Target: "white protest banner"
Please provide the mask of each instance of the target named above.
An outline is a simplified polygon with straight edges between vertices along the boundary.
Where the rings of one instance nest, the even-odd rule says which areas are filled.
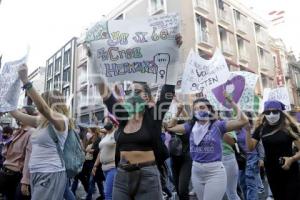
[[[207,93],[210,89],[222,84],[226,82],[230,75],[225,58],[224,57],[219,49],[216,49],[215,53],[210,60],[206,60],[202,58],[192,50],[191,50],[187,59],[182,79],[182,86],[181,88],[183,93],[191,93],[189,94],[198,93]]]
[[[102,74],[111,82],[128,80],[135,81],[141,81],[150,83],[165,84],[176,84],[178,62],[179,54],[179,50],[175,41],[175,37],[179,32],[179,16],[176,14],[169,14],[167,15],[161,15],[153,16],[149,18],[132,20],[113,20],[105,22],[100,22],[90,31],[88,31],[86,39],[89,43],[92,54],[92,76],[95,74]]]
[[[268,101],[269,100],[277,100],[284,104],[287,111],[291,111],[291,105],[289,95],[289,93],[286,87],[280,87],[278,88],[273,89],[267,88],[265,88],[263,93],[263,97],[262,108],[263,109],[264,102]]]
[[[18,73],[19,67],[27,61],[27,54],[26,56],[19,60],[11,62],[5,63],[1,71],[0,76],[0,112],[6,112],[11,111],[17,109],[18,101],[20,95],[21,89],[21,82],[18,77]]]
[[[236,71],[231,73],[230,77],[227,82],[215,88],[209,93],[208,93],[207,97],[212,105],[214,106],[216,110],[225,111],[231,109],[231,105],[226,101],[224,96],[225,90],[239,106],[242,110],[247,111],[254,111],[255,103],[254,93],[256,84],[258,77],[256,74],[245,71]]]

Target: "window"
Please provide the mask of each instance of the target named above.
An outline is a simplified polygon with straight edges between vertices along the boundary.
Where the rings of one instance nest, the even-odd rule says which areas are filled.
[[[256,23],[255,24],[255,30],[258,34],[261,30],[261,25],[260,25]]]
[[[151,12],[153,13],[158,11],[162,9],[163,9],[164,5],[164,0],[150,0],[151,2]]]
[[[101,122],[103,120],[104,116],[104,110],[101,110],[92,114],[97,118],[97,120]]]
[[[124,19],[124,15],[122,14],[121,14],[114,19],[116,20],[123,20]]]
[[[60,90],[61,81],[60,80],[60,75],[58,75],[54,77],[54,89]]]
[[[89,114],[84,114],[86,115],[82,115],[80,116],[80,120],[79,124],[89,124],[90,123],[90,119]]]
[[[244,42],[243,38],[242,38],[239,36],[237,36],[237,41],[239,49],[243,50],[244,48]]]
[[[65,85],[70,82],[71,77],[70,68],[66,69],[63,71],[63,85]]]
[[[208,43],[209,39],[208,38],[208,28],[207,23],[205,18],[197,14],[196,13],[197,28],[198,42],[204,42]]]
[[[70,87],[69,86],[63,89],[63,94],[65,98],[68,98],[70,95]]]
[[[268,88],[269,87],[268,82],[268,77],[263,74],[261,74],[261,77],[263,88]]]
[[[246,56],[246,46],[245,41],[242,37],[238,36],[237,37],[237,41],[239,53],[240,56]]]
[[[47,81],[47,86],[46,90],[48,91],[52,90],[52,80],[48,80],[50,81]]]
[[[61,66],[61,57],[60,57],[56,59],[55,62],[55,73],[60,72]]]
[[[70,49],[64,52],[64,62],[63,60],[64,64],[64,67],[70,65],[71,55],[71,50]]]
[[[263,49],[259,47],[259,54],[261,59],[265,58],[264,57],[264,50]]]
[[[295,70],[294,73],[295,81],[297,88],[300,88],[300,74],[298,70]]]
[[[227,42],[227,37],[228,39],[227,35],[227,32],[223,27],[219,26],[219,31],[221,42]]]
[[[49,66],[48,64],[48,68],[47,73],[48,79],[51,75],[52,77],[53,64],[52,62]]]
[[[217,0],[217,4],[219,9],[222,10],[224,10],[224,4],[223,0]]]
[[[241,13],[239,11],[235,10],[234,11],[235,19],[238,21],[242,20],[241,19]]]

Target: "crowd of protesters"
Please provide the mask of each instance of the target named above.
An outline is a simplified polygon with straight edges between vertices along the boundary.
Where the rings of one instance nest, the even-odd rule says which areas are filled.
[[[300,200],[299,191],[300,186],[298,161],[300,157],[300,132],[297,122],[286,112],[283,103],[274,100],[265,102],[263,112],[257,117],[250,113],[243,113],[227,93],[223,94],[232,108],[232,112],[218,112],[206,98],[196,98],[190,107],[182,102],[178,103],[176,115],[171,119],[165,120],[165,115],[175,97],[175,85],[163,85],[160,90],[160,94],[155,101],[149,86],[142,82],[134,82],[125,92],[126,98],[118,98],[114,89],[100,77],[96,84],[107,110],[107,114],[99,125],[84,128],[73,122],[70,116],[62,94],[57,91],[47,91],[40,96],[28,79],[27,66],[23,65],[19,72],[19,77],[27,94],[32,100],[35,106],[27,106],[19,110],[11,111],[10,115],[19,123],[17,128],[6,126],[0,129],[1,154],[0,159],[0,193],[3,199],[11,200],[28,199],[71,200],[76,199],[79,182],[83,186],[87,200],[94,198],[97,190],[97,199],[114,200],[172,199],[175,192],[180,200],[187,200],[193,192],[198,200],[221,200],[226,196],[228,200],[259,200],[259,193],[268,192],[263,183],[267,181],[270,188],[269,196],[277,200]],[[60,156],[60,151],[65,149],[69,134],[78,134],[82,151],[86,154],[81,170],[75,177],[69,177],[64,162]],[[176,36],[176,42],[179,47],[182,42],[181,36]],[[265,170],[266,178],[260,173]],[[57,141],[52,138],[54,133]]]

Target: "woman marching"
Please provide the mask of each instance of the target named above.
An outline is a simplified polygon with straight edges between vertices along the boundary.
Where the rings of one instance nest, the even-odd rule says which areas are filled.
[[[51,129],[57,135],[60,146],[62,150],[68,134],[68,129],[73,127],[72,121],[69,118],[69,112],[64,100],[63,95],[57,91],[50,91],[46,92],[40,96],[35,89],[32,84],[28,79],[28,69],[26,65],[23,65],[19,72],[19,77],[24,85],[23,87],[27,94],[33,101],[37,108],[40,114],[39,116],[32,116],[19,112],[14,117],[18,120],[33,127],[37,127],[37,129],[32,133],[31,138],[32,149],[29,162],[30,181],[32,200],[38,200],[42,198],[49,200],[62,200],[67,182],[67,177],[64,165],[62,163],[56,147],[56,144],[50,136]]]
[[[165,162],[167,152],[162,152],[164,145],[161,138],[161,134],[162,120],[171,103],[175,91],[175,86],[171,85],[163,85],[161,92],[160,97],[155,106],[150,106],[151,99],[151,91],[148,85],[144,83],[135,83],[131,89],[127,93],[126,102],[117,102],[117,99],[112,94],[111,90],[102,78],[98,84],[100,93],[109,112],[115,115],[120,124],[118,129],[115,134],[116,146],[116,157],[115,161],[117,169],[114,181],[113,192],[112,199],[119,200],[129,200],[133,199],[146,200],[151,199],[162,200],[163,198],[159,172],[156,166]],[[180,46],[182,42],[180,36],[176,36],[176,43]]]
[[[247,134],[247,143],[249,150],[253,150],[261,139],[265,150],[265,168],[269,184],[275,200],[284,200],[291,199],[296,200],[300,199],[299,192],[299,169],[297,161],[300,159],[300,151],[293,156],[293,144],[295,144],[299,151],[300,148],[300,137],[299,135],[300,131],[296,123],[291,116],[284,112],[285,106],[279,101],[274,100],[265,102],[264,106],[264,110],[262,114],[262,120],[258,121],[252,137],[248,131]]]
[[[227,179],[224,167],[221,161],[222,157],[222,141],[224,134],[233,130],[243,127],[248,121],[247,117],[228,96],[227,99],[235,110],[237,111],[237,119],[228,121],[216,119],[216,114],[213,107],[207,99],[201,98],[194,101],[193,106],[193,110],[194,116],[192,121],[184,124],[185,125],[178,125],[167,129],[170,131],[188,134],[190,139],[190,153],[193,161],[192,168],[192,181],[194,190],[196,193],[198,200],[221,200],[223,197],[226,190]]]

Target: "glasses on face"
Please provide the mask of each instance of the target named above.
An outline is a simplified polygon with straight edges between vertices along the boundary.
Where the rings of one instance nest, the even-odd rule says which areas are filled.
[[[265,116],[266,115],[270,115],[271,113],[275,114],[279,114],[281,112],[278,110],[266,110],[268,111],[264,111]]]
[[[142,91],[141,89],[135,89],[134,92],[134,94],[139,95],[143,92]],[[132,90],[128,90],[124,92],[126,93],[124,94],[128,95],[132,94],[133,91]]]

